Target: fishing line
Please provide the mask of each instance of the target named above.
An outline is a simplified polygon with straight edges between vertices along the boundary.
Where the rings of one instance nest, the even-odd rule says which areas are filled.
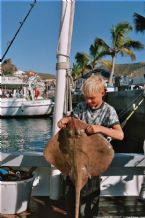
[[[24,24],[26,20],[30,14],[30,13],[35,5],[36,4],[36,0],[34,0],[34,2],[29,5],[31,6],[28,12],[24,18],[22,22],[20,22],[20,25],[18,29],[14,35],[14,36],[10,42],[7,48],[2,57],[1,62],[3,61],[7,53],[12,45],[18,34]]]

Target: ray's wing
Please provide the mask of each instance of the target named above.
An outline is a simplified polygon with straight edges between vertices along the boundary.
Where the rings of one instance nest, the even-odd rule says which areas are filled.
[[[106,171],[109,166],[111,163],[114,156],[114,151],[111,145],[102,135],[98,134],[94,134],[87,137],[86,144],[84,148],[87,152],[89,162],[88,163],[88,171],[91,176],[97,176],[101,174]]]
[[[61,150],[60,151],[60,147],[62,147],[62,145],[63,141],[61,140],[60,142],[60,138],[63,138],[63,131],[61,130],[49,141],[44,150],[44,156],[47,161],[51,164],[53,165],[63,173],[67,175],[68,174],[70,169],[65,157],[64,156]],[[64,141],[66,140],[64,139],[63,139]]]

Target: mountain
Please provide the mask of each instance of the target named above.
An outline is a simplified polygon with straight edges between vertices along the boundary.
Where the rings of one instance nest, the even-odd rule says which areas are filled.
[[[126,64],[116,64],[115,67],[115,75],[127,75],[132,78],[138,76],[140,76],[145,75],[145,62],[138,62],[140,63]]]
[[[29,75],[30,72],[34,72],[39,76],[40,76],[41,79],[44,80],[56,79],[56,75],[53,74],[43,73],[38,72],[34,71],[25,71],[26,75]]]
[[[121,75],[119,76],[124,75],[122,76],[126,75],[127,75],[131,78],[139,76],[145,75],[145,62],[138,62],[140,63],[126,64],[116,64],[115,67],[115,75]],[[56,79],[56,75],[45,73],[37,73],[41,78],[45,80],[46,79]]]
[[[52,74],[44,73],[37,73],[41,78],[43,80],[52,79],[56,79],[56,75]]]

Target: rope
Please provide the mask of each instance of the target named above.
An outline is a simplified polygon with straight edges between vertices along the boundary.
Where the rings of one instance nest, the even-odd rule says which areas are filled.
[[[64,106],[64,115],[70,115],[72,111],[72,95],[71,91],[74,86],[73,80],[69,70],[67,70],[66,77],[66,87],[65,91]]]
[[[69,69],[70,64],[68,63],[70,62],[60,62],[56,64],[56,70],[65,69],[65,70]]]

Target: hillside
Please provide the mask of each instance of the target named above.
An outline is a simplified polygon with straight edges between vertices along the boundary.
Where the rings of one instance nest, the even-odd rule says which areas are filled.
[[[56,79],[56,75],[45,73],[37,73],[41,78],[41,79],[45,80],[50,79]]]
[[[145,75],[145,62],[138,62],[140,63],[126,64],[116,64],[115,67],[115,75],[127,75],[132,78],[135,77]],[[13,64],[11,59],[6,59],[2,64],[2,71],[3,75],[12,75],[17,71],[17,67]],[[44,80],[51,79],[56,79],[56,75],[48,73],[42,73],[34,71],[35,72]],[[30,71],[25,71],[27,75]]]
[[[116,64],[115,67],[115,75],[128,75],[129,77],[133,77],[140,76],[145,74],[145,62],[138,62],[140,63],[126,64]],[[46,79],[55,79],[56,77],[56,75],[43,73],[37,73],[41,78],[45,80]]]
[[[145,73],[145,62],[139,62],[141,63],[126,64],[116,64],[115,67],[115,75],[127,75],[131,77],[144,75]]]
[[[56,79],[56,76],[54,74],[44,73],[37,72],[35,71],[36,74],[39,75],[42,80]],[[30,71],[26,71],[25,71],[27,75],[28,73],[29,75]],[[33,71],[32,70],[32,72],[33,72]]]

